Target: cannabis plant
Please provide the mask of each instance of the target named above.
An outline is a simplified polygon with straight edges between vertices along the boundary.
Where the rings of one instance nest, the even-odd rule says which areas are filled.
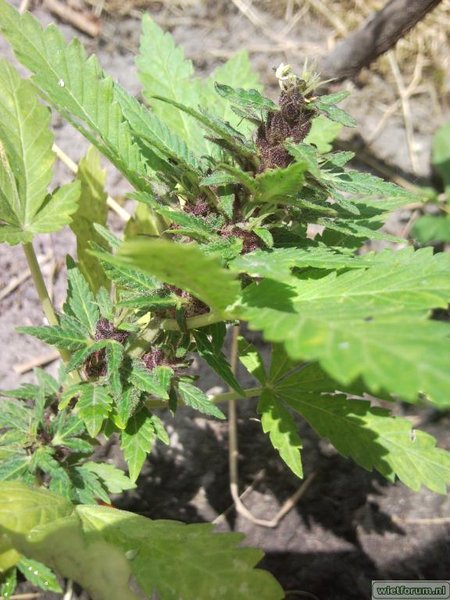
[[[440,197],[434,194],[430,197],[430,203],[434,203],[435,214],[428,214],[420,216],[415,222],[412,231],[412,237],[422,244],[426,244],[439,242],[450,243],[450,121],[440,127],[433,136],[432,145],[432,164],[437,176],[441,179],[444,189],[444,193]]]
[[[450,255],[410,248],[394,249],[397,239],[380,229],[391,212],[412,202],[408,192],[369,174],[345,168],[353,153],[332,151],[330,141],[340,126],[354,126],[354,120],[336,105],[348,94],[318,95],[316,75],[306,72],[296,75],[284,64],[275,72],[281,89],[277,103],[265,97],[244,53],[238,54],[206,79],[199,79],[172,39],[145,16],[138,65],[145,103],[139,102],[102,71],[95,56],[87,57],[78,39],[67,44],[55,25],[44,30],[30,14],[19,15],[5,0],[0,0],[0,30],[31,77],[23,80],[8,62],[0,60],[0,241],[23,246],[48,323],[18,329],[58,348],[62,361],[57,379],[38,369],[35,383],[2,392],[0,454],[0,504],[2,595],[8,598],[16,583],[16,568],[45,589],[60,589],[52,570],[83,585],[93,599],[180,598],[283,598],[283,591],[270,574],[253,568],[261,558],[260,551],[238,547],[240,534],[214,534],[209,524],[193,525],[148,519],[111,508],[109,496],[133,488],[154,441],[170,442],[159,409],[174,412],[189,407],[214,419],[226,419],[222,403],[227,400],[232,423],[237,402],[249,398],[270,443],[296,477],[303,478],[302,442],[297,429],[300,418],[360,466],[418,490],[422,485],[442,495],[450,479],[450,455],[427,433],[412,430],[410,421],[390,415],[389,402],[427,402],[439,409],[450,407],[449,324],[432,319],[433,309],[446,308],[450,297]],[[77,259],[67,257],[68,298],[59,314],[50,301],[33,249],[33,237],[70,226],[78,244]],[[92,144],[72,183],[50,190],[54,160],[51,109],[56,110]],[[132,185],[136,210],[118,237],[106,227],[107,197],[99,155],[109,160]],[[200,355],[229,389],[211,398],[200,389],[191,362]],[[95,446],[114,435],[119,441],[129,474],[98,460]],[[267,362],[239,331],[240,323],[260,333],[272,352]],[[255,386],[245,389],[235,375],[238,359],[255,379]],[[379,252],[360,252],[369,240],[387,240],[389,248]],[[232,334],[230,357],[223,351],[228,329]]]

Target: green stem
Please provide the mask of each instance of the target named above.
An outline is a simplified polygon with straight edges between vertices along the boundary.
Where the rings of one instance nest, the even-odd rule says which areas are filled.
[[[217,314],[213,312],[210,312],[205,314],[187,318],[186,321],[186,325],[188,329],[194,329],[202,327],[223,321],[228,320],[234,320],[234,317],[232,315],[222,314]],[[161,327],[166,330],[171,331],[176,331],[180,329],[179,325],[175,319],[166,319],[161,322]]]
[[[243,390],[245,395],[244,396],[235,391],[231,391],[223,393],[217,394],[210,399],[211,403],[218,404],[224,402],[228,402],[232,400],[246,399],[259,396],[262,391],[262,387],[254,387],[252,388],[248,388]],[[146,406],[151,410],[161,408],[167,408],[167,401],[150,400],[146,400]]]
[[[23,248],[35,287],[45,315],[50,326],[54,326],[59,324],[59,322],[52,303],[47,290],[33,246],[31,241],[23,244]],[[62,359],[66,362],[70,359],[71,355],[66,349],[58,349]]]
[[[31,241],[27,243],[23,244],[23,248],[38,296],[49,325],[58,325],[58,320],[48,293],[32,243]]]
[[[129,356],[136,358],[141,355],[150,348],[153,342],[158,335],[160,331],[160,329],[156,320],[152,320],[142,332],[131,344],[128,352]]]

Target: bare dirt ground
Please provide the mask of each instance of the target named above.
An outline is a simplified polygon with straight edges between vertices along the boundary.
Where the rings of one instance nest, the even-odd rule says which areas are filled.
[[[260,565],[274,573],[290,597],[330,600],[370,599],[370,579],[444,579],[450,577],[450,500],[424,490],[415,494],[400,484],[392,485],[335,454],[327,444],[319,441],[303,422],[299,426],[304,445],[303,456],[306,474],[317,473],[305,496],[275,530],[256,526],[229,509],[232,503],[228,489],[227,424],[208,421],[182,409],[175,417],[164,415],[171,437],[171,448],[157,447],[148,460],[136,490],[116,500],[117,506],[155,518],[171,518],[191,522],[218,520],[217,530],[237,530],[246,533],[246,543],[262,548],[267,555]],[[244,12],[245,2],[204,2],[193,0],[176,3],[150,3],[150,12],[163,27],[171,31],[201,74],[207,74],[236,50],[248,47],[253,63],[272,94],[276,94],[272,68],[283,61],[300,68],[306,55],[313,58],[325,51],[336,32],[328,21],[301,7],[324,2],[297,2],[291,16],[286,11],[295,3],[258,2],[257,13]],[[360,123],[357,133],[359,148],[387,164],[391,172],[417,184],[430,175],[429,158],[431,134],[448,116],[448,72],[443,78],[444,94],[438,97],[429,78],[414,78],[414,62],[399,70],[406,88],[412,83],[412,91],[407,98],[407,111],[399,98],[398,75],[386,75],[386,60],[353,84],[344,84],[354,92],[346,108]],[[16,325],[42,324],[42,313],[29,278],[5,295],[10,282],[27,272],[21,249],[0,246],[0,337],[1,342],[0,385],[4,389],[32,379],[32,372],[16,373],[24,363],[49,352],[38,340],[15,333]],[[269,519],[298,487],[300,482],[286,471],[267,441],[254,417],[253,403],[247,402],[240,407],[239,428],[241,463],[241,491],[247,490],[244,501],[256,516]],[[69,25],[60,25],[68,38],[78,34],[89,50],[97,53],[104,68],[133,93],[140,92],[132,56],[138,49],[139,26],[134,3],[118,2],[121,14],[101,14],[102,35],[94,40],[77,32]],[[68,231],[38,238],[34,246],[44,261],[43,270],[57,306],[61,306],[66,289],[62,269],[66,253],[74,253],[74,243]],[[449,415],[427,410],[398,406],[397,411],[418,415],[420,427],[434,435],[442,447],[450,448]],[[88,145],[70,128],[55,117],[56,142],[75,160],[80,159]],[[128,189],[111,168],[108,177],[109,192],[116,197]],[[398,214],[392,225],[397,233],[407,227],[412,213]],[[46,24],[54,19],[41,4],[32,6],[34,15]],[[203,387],[207,390],[218,383],[210,373],[200,365]],[[121,463],[121,456],[113,443],[105,447],[104,456]],[[55,179],[59,183],[70,178],[67,169],[59,164]],[[0,39],[0,56],[11,57],[5,43]],[[425,56],[423,70],[430,68],[429,57]],[[42,598],[58,598],[52,594],[42,594]],[[87,597],[75,591],[72,598]],[[292,19],[304,10],[293,26]],[[48,369],[57,370],[54,361]]]

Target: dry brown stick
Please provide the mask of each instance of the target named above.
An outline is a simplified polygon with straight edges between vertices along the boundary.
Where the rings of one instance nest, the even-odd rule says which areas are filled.
[[[22,13],[28,10],[29,9],[30,1],[31,0],[21,0],[21,2],[19,8],[19,12]]]
[[[31,370],[36,367],[44,366],[60,358],[59,352],[55,350],[50,351],[35,357],[23,363],[19,363],[13,366],[14,370],[17,374],[23,374]]]
[[[374,60],[394,46],[398,40],[402,37],[422,19],[425,15],[436,7],[443,0],[390,0],[383,9],[370,18],[357,30],[353,32],[334,48],[332,52],[321,61],[320,70],[323,79],[334,78],[338,80],[355,77],[361,69],[370,65]]]
[[[394,522],[400,524],[406,524],[429,525],[439,525],[446,524],[450,523],[450,517],[441,517],[419,518],[403,518],[395,516],[391,517]]]
[[[415,147],[414,135],[409,100],[410,93],[413,88],[413,82],[420,81],[422,71],[423,55],[419,52],[416,63],[415,71],[411,85],[407,88],[404,83],[395,55],[396,54],[392,51],[388,53],[388,57],[391,68],[399,93],[401,103],[406,135],[409,156],[412,168],[416,175],[419,169],[419,163]]]
[[[229,459],[230,491],[236,512],[254,524],[264,527],[271,528],[277,527],[279,523],[292,509],[304,494],[307,490],[316,476],[316,472],[311,473],[292,496],[285,501],[275,516],[271,520],[262,519],[255,517],[242,501],[242,497],[239,493],[239,473],[238,462],[239,456],[237,430],[237,421],[236,400],[230,400],[228,404],[229,412],[228,416],[229,446]],[[234,325],[232,331],[232,338],[230,356],[230,364],[232,372],[236,372],[238,356],[238,347],[239,325]]]
[[[19,275],[13,278],[9,283],[0,293],[0,301],[7,297],[11,293],[32,275],[28,269]],[[43,257],[39,260],[39,264],[41,267],[49,261],[52,257],[52,253],[49,252]]]
[[[45,5],[51,13],[55,15],[63,21],[69,23],[82,32],[87,34],[92,37],[98,37],[101,30],[100,20],[90,13],[85,13],[75,10],[66,4],[61,2],[58,0],[44,0]]]

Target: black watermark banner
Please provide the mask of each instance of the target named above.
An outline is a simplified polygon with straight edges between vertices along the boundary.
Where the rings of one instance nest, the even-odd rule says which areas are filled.
[[[407,580],[396,580],[386,581],[376,580],[372,582],[372,600],[406,600],[410,599],[419,600],[427,600],[431,599],[436,600],[450,600],[450,580],[431,580],[427,581]]]

